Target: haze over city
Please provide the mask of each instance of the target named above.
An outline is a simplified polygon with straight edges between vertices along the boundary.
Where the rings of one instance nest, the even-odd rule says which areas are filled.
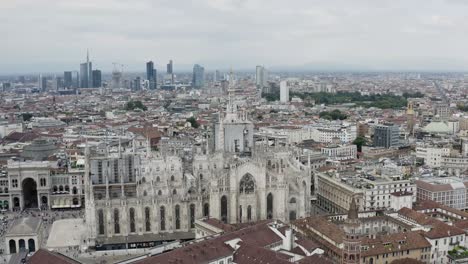
[[[310,0],[283,1],[249,0],[153,1],[104,0],[100,1],[19,0],[15,1],[2,1],[0,8],[0,33],[3,37],[0,47],[2,54],[0,62],[0,74],[20,73],[59,72],[76,64],[89,47],[95,63],[104,71],[112,71],[112,62],[124,63],[129,71],[139,71],[146,60],[153,59],[157,66],[164,66],[165,60],[174,59],[179,64],[178,71],[191,69],[193,63],[203,64],[208,69],[223,68],[248,69],[257,64],[269,65],[272,70],[333,70],[456,71],[468,70],[468,55],[465,51],[468,44],[467,2],[462,0],[403,1],[339,0],[326,1]]]

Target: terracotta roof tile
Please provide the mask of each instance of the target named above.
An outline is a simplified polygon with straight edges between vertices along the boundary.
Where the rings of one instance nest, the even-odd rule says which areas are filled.
[[[26,263],[31,264],[45,264],[43,263],[52,264],[77,264],[81,263],[77,261],[70,258],[59,253],[48,251],[43,249],[39,249],[33,256],[28,259]]]

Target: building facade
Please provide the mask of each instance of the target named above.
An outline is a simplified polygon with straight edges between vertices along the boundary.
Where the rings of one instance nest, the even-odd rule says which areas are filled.
[[[86,218],[90,245],[99,248],[119,248],[157,245],[163,241],[193,239],[194,235],[195,220],[205,217],[220,219],[224,223],[242,223],[268,219],[278,219],[285,222],[307,216],[311,200],[311,167],[299,162],[298,151],[285,146],[273,148],[265,144],[254,147],[252,141],[247,142],[241,147],[235,142],[241,138],[252,140],[251,123],[246,119],[237,119],[229,106],[225,121],[234,126],[228,133],[222,133],[218,139],[220,148],[212,152],[208,145],[189,161],[180,157],[165,153],[147,151],[147,153],[122,153],[111,156],[107,155],[101,156],[87,151],[86,174],[90,178],[85,178]]]
[[[377,147],[382,147],[387,148],[394,147],[399,145],[399,127],[395,125],[377,125],[374,129],[374,146]]]

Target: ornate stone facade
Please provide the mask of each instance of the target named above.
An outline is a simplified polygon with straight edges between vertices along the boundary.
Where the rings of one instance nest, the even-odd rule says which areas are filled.
[[[147,151],[143,153],[136,151],[100,156],[91,154],[87,149],[86,158],[86,175],[85,179],[86,215],[90,246],[96,242],[97,247],[104,245],[105,248],[139,247],[150,246],[169,240],[194,238],[195,219],[206,217],[217,218],[227,223],[237,223],[271,219],[278,219],[285,222],[295,219],[308,216],[311,198],[311,175],[310,165],[301,163],[300,154],[298,150],[286,145],[271,146],[265,141],[254,142],[253,133],[244,131],[249,124],[244,117],[240,126],[245,128],[239,130],[242,136],[233,136],[233,141],[242,138],[245,144],[240,148],[235,147],[234,141],[228,144],[220,144],[229,148],[210,153],[207,147],[189,159],[164,153]],[[230,119],[232,125],[236,124],[236,120],[231,114]],[[225,138],[218,135],[218,139]]]

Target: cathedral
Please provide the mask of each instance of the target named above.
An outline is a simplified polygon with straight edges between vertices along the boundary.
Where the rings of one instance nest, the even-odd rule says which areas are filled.
[[[262,138],[254,138],[254,126],[245,113],[230,101],[224,114],[219,114],[213,126],[211,142],[202,147],[190,158],[178,156],[168,152],[127,150],[116,153],[101,153],[87,148],[84,186],[85,194],[86,222],[89,241],[89,246],[99,249],[111,249],[149,247],[171,240],[189,240],[194,238],[195,220],[203,218],[215,218],[227,223],[244,223],[268,219],[276,219],[286,222],[309,215],[313,182],[310,162],[301,162],[301,151],[291,146]]]

